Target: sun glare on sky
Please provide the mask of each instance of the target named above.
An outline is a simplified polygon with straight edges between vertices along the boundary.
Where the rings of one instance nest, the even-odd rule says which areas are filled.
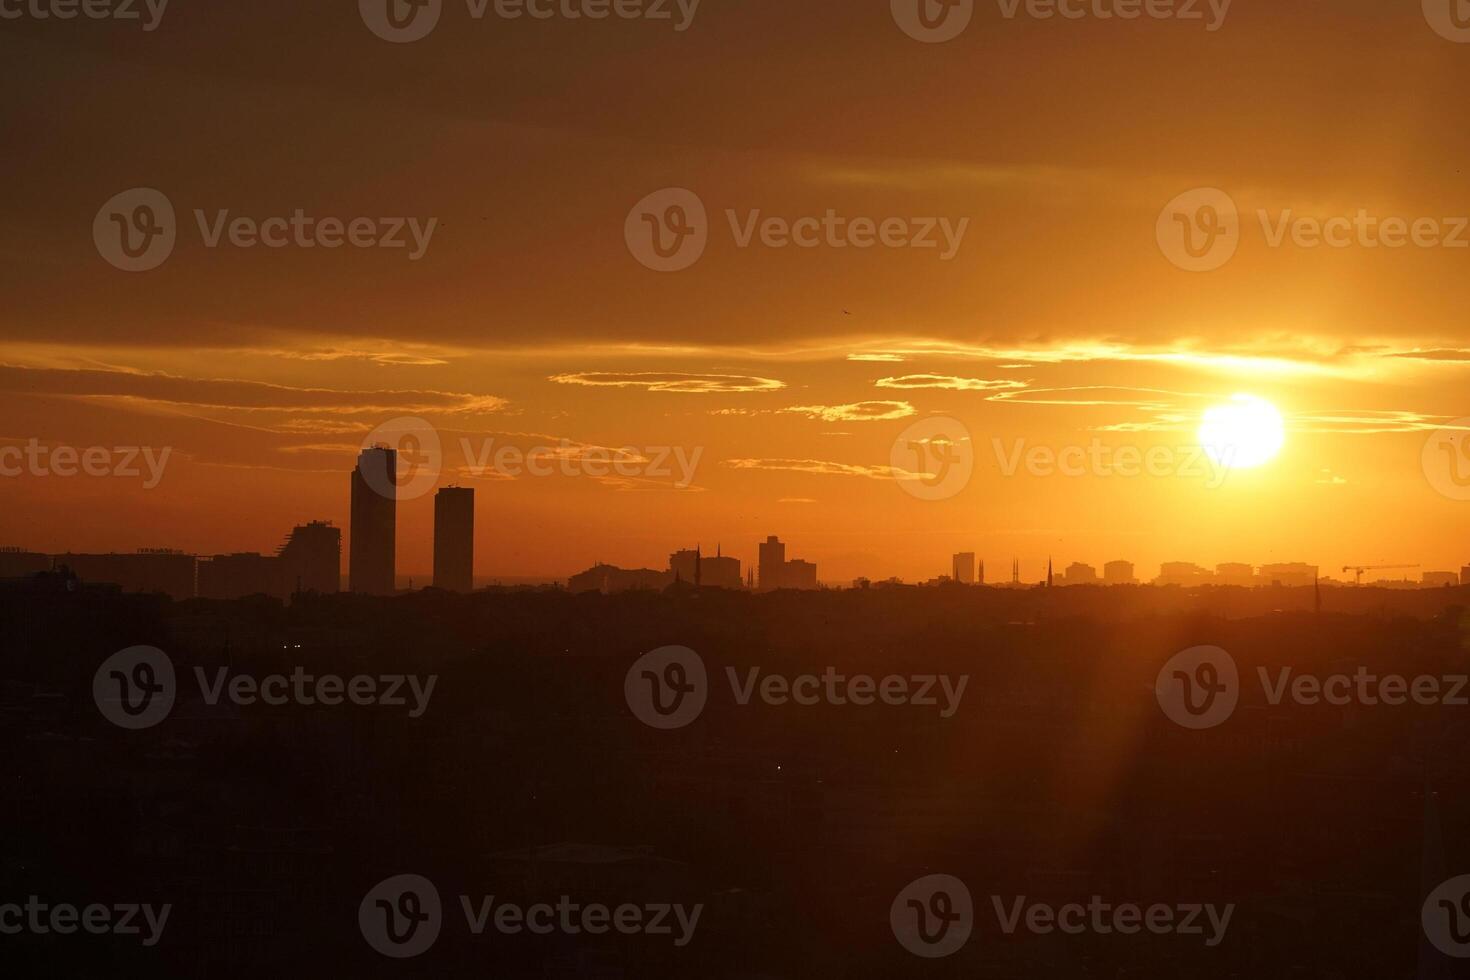
[[[1261,398],[1237,393],[1228,403],[1215,406],[1205,412],[1198,434],[1200,444],[1215,463],[1231,468],[1242,469],[1258,467],[1276,458],[1285,443],[1285,432],[1283,418],[1275,406]]]

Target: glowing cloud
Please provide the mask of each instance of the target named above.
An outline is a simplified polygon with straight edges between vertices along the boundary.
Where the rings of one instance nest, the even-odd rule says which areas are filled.
[[[917,389],[974,390],[1015,390],[1028,388],[1026,382],[1011,380],[991,380],[931,374],[916,374],[897,377],[882,378],[875,382],[875,387],[910,390]]]
[[[780,390],[786,387],[783,381],[752,376],[732,375],[664,373],[650,372],[585,372],[551,376],[549,380],[556,383],[596,387],[641,388],[649,391],[685,393],[736,393]]]
[[[811,418],[831,422],[853,422],[886,421],[907,418],[918,413],[910,403],[897,401],[869,401],[835,406],[795,406],[783,409],[783,413],[806,415]]]

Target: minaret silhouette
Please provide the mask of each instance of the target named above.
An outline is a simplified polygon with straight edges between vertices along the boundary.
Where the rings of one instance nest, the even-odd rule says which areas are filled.
[[[1046,583],[1047,588],[1051,588],[1053,585],[1053,563],[1051,558],[1049,556],[1048,563]]]

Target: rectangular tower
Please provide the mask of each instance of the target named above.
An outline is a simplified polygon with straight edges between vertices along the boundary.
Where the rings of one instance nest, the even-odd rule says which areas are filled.
[[[465,593],[473,592],[474,500],[474,489],[449,486],[439,490],[435,498],[434,554],[434,587],[449,591]]]
[[[768,536],[767,541],[759,545],[759,590],[766,591],[785,587],[784,575],[785,571],[785,546],[776,535]]]
[[[392,595],[395,591],[395,560],[397,473],[397,453],[395,449],[380,446],[362,450],[352,477],[351,496],[349,585],[352,592],[372,595]]]

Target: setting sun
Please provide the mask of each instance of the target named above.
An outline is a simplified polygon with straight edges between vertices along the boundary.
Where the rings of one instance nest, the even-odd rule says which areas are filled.
[[[1285,441],[1284,423],[1280,412],[1269,402],[1251,395],[1236,394],[1229,403],[1213,407],[1205,412],[1198,434],[1200,444],[1215,462],[1230,468],[1254,468],[1267,463],[1278,455]]]

